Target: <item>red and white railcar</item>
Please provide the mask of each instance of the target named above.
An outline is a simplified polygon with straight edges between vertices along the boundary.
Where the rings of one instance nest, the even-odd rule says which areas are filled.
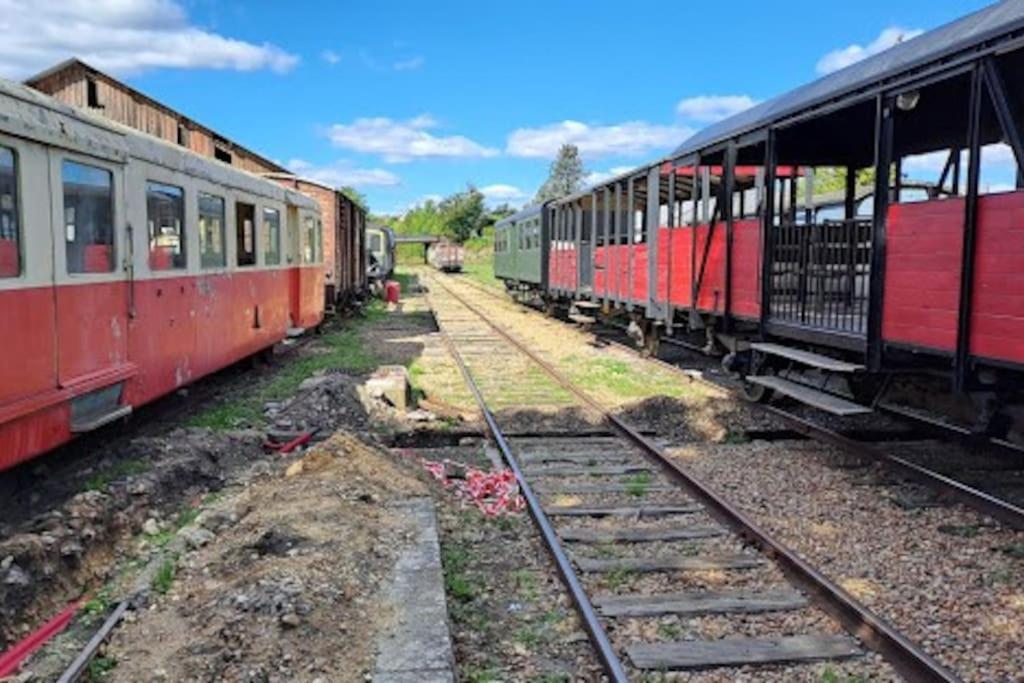
[[[323,316],[323,284],[318,207],[312,200],[275,184],[61,104],[30,89],[0,81],[0,331],[5,349],[0,367],[0,469],[11,467],[124,415],[139,406],[283,340],[290,328],[318,326]]]

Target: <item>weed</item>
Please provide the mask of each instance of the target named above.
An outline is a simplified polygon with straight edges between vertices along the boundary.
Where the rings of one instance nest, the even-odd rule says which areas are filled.
[[[487,665],[483,668],[475,668],[467,669],[463,674],[467,683],[500,683],[503,679],[491,665]]]
[[[94,474],[85,481],[85,490],[92,491],[105,492],[112,481],[125,477],[140,474],[148,470],[149,466],[146,462],[136,459],[128,459],[117,462],[100,472]]]
[[[517,593],[527,600],[532,600],[536,598],[538,594],[537,580],[535,575],[532,570],[524,569],[520,569],[512,572],[511,577],[515,585]]]
[[[614,590],[624,585],[632,577],[633,573],[630,569],[615,569],[607,574],[606,581],[607,586]]]
[[[626,485],[628,494],[635,497],[642,497],[647,493],[651,480],[651,476],[649,472],[640,472],[627,478]]]
[[[819,679],[819,683],[864,683],[866,679],[860,676],[854,675],[848,675],[842,678],[832,668],[826,668],[822,673]]]
[[[1024,560],[1024,543],[1018,543],[1001,546],[997,549],[1003,553],[1014,559],[1019,559]]]
[[[658,634],[663,638],[667,640],[679,640],[682,636],[682,629],[680,625],[676,623],[661,623],[658,628]]]
[[[152,587],[158,594],[166,594],[170,589],[173,583],[176,573],[176,557],[171,557],[166,559],[162,562],[152,580]]]
[[[106,614],[109,610],[112,604],[112,597],[113,589],[110,585],[106,585],[99,589],[81,608],[88,614],[92,616],[97,616]]]
[[[515,641],[527,648],[534,648],[540,644],[543,640],[542,636],[536,626],[532,625],[526,625],[516,630],[513,636]]]
[[[977,536],[981,533],[981,529],[980,525],[942,525],[937,528],[942,533],[964,538],[973,538]]]
[[[442,564],[444,569],[446,589],[448,593],[461,602],[470,602],[476,597],[476,590],[468,575],[465,571],[470,559],[469,552],[464,548],[453,546],[446,546],[442,551]]]
[[[88,675],[90,680],[103,680],[117,665],[117,659],[111,656],[103,655],[94,657],[89,663],[88,668]]]
[[[567,674],[563,672],[548,672],[530,680],[534,683],[568,683],[571,681],[571,677]]]
[[[751,441],[750,437],[746,430],[738,430],[728,429],[723,439],[723,443],[728,444],[746,444]]]

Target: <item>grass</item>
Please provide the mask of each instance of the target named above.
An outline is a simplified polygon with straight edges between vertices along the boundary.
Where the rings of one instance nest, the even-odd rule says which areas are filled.
[[[1008,556],[1015,559],[1024,560],[1024,543],[1018,543],[1014,544],[1010,544],[998,547],[998,550]]]
[[[152,583],[153,590],[162,595],[167,593],[173,584],[176,573],[176,557],[171,557],[165,559],[158,568],[156,573],[153,578]]]
[[[607,574],[605,582],[610,589],[618,589],[631,579],[633,575],[632,570],[626,569],[615,569]]]
[[[373,352],[362,340],[359,333],[362,327],[386,315],[382,303],[375,301],[367,309],[363,317],[352,322],[345,329],[327,332],[317,342],[323,353],[283,361],[281,366],[270,379],[257,385],[243,397],[216,405],[194,416],[190,421],[191,426],[225,430],[247,425],[259,426],[264,423],[264,405],[269,402],[283,399],[293,394],[302,382],[320,371],[335,370],[354,372],[367,371],[377,366],[377,358]]]
[[[156,534],[149,535],[145,535],[147,541],[152,545],[158,547],[163,547],[167,545],[181,529],[193,523],[201,512],[200,508],[196,507],[185,506],[178,514],[170,525]]]
[[[652,373],[649,367],[632,365],[622,360],[613,358],[570,355],[562,364],[573,381],[586,390],[604,392],[615,396],[621,400],[639,399],[659,395],[680,398],[686,395],[690,390],[687,385],[662,373]]]
[[[628,478],[626,482],[627,493],[632,496],[639,497],[646,495],[651,482],[651,473],[646,472],[640,472]]]
[[[91,616],[98,616],[105,615],[110,609],[113,603],[113,588],[109,585],[105,585],[99,590],[83,605],[82,609]]]
[[[466,570],[470,560],[470,555],[467,549],[457,546],[447,546],[442,549],[442,562],[445,578],[445,584],[447,592],[458,601],[465,603],[473,601],[477,594],[477,590],[471,578]]]
[[[94,657],[89,663],[88,668],[88,676],[89,680],[101,680],[107,677],[110,672],[117,666],[117,659],[111,656],[102,655]]]
[[[90,491],[106,492],[111,482],[124,477],[141,474],[149,469],[149,464],[139,459],[126,459],[115,463],[102,471],[94,474],[85,481],[85,490]]]
[[[494,274],[493,261],[483,261],[485,262],[468,263],[464,263],[463,268],[463,272],[465,276],[485,286],[504,290],[504,286],[502,282],[496,278]]]
[[[682,627],[676,623],[663,623],[658,626],[658,633],[663,639],[674,641],[681,639],[683,632]]]
[[[850,675],[842,676],[830,668],[826,668],[822,673],[819,679],[819,683],[864,683],[866,679],[860,676]]]

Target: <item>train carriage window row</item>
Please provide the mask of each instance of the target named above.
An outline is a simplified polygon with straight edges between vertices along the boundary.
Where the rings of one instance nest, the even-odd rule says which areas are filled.
[[[103,273],[112,272],[115,266],[113,173],[106,169],[64,159],[62,166],[63,200],[67,270],[69,274]]]
[[[20,232],[20,225],[18,203],[18,182],[15,151],[6,147],[0,147],[0,278],[17,278],[21,273]]]
[[[147,196],[147,214],[149,245],[149,267],[155,271],[185,269],[187,265],[187,250],[184,208],[184,192],[182,188],[148,180],[146,188]]]
[[[225,231],[225,204],[223,198],[205,193],[199,193],[198,199],[199,217],[199,229],[201,264],[203,268],[220,268],[226,266]]]

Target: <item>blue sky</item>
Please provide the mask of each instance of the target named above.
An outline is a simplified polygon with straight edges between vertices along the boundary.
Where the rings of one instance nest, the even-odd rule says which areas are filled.
[[[7,13],[9,44],[0,48],[0,74],[19,79],[73,54],[130,82],[133,86],[265,155],[325,181],[358,185],[376,212],[398,212],[427,197],[450,194],[471,182],[486,190],[491,202],[523,203],[545,178],[553,151],[565,140],[579,143],[587,169],[597,175],[637,165],[665,153],[714,117],[793,88],[892,41],[899,34],[935,27],[988,4],[979,0],[916,0],[831,3],[816,1],[713,3],[657,3],[522,1],[509,5],[481,2],[231,2],[156,0],[76,0],[51,8],[17,0]]]

